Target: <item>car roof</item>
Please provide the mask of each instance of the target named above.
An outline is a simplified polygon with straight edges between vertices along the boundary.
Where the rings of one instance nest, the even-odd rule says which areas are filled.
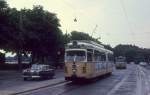
[[[32,66],[36,65],[39,66],[48,66],[50,65],[40,64],[33,64]]]

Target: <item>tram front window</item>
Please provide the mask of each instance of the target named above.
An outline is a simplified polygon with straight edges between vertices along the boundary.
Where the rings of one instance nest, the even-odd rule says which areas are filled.
[[[126,60],[122,59],[117,59],[117,62],[124,62]]]
[[[66,62],[79,61],[85,61],[86,57],[85,55],[85,51],[67,51],[66,53],[65,60]]]

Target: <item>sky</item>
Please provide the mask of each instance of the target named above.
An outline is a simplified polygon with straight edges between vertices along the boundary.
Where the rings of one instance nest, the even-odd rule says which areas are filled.
[[[130,44],[145,48],[150,48],[150,39],[149,41],[150,35],[150,8],[149,3],[150,5],[150,0],[6,0],[10,7],[14,7],[18,9],[18,10],[22,8],[32,8],[34,4],[35,5],[41,5],[45,8],[44,9],[57,14],[57,16],[60,20],[61,27],[60,27],[63,32],[64,33],[68,32],[68,33],[74,30],[87,33],[91,35],[93,31],[97,24],[97,27],[93,35],[93,37],[97,38],[101,37],[100,41],[105,44],[108,44],[114,47],[115,46],[119,44]],[[74,22],[75,17],[77,20],[77,22]]]

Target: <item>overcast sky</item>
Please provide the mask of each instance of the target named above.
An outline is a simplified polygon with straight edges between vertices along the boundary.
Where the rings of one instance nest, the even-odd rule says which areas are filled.
[[[91,34],[97,24],[98,26],[93,36],[96,38],[101,37],[100,41],[101,41],[106,44],[111,44],[109,45],[114,46],[118,44],[133,44],[137,45],[141,47],[150,48],[150,0],[7,0],[7,4],[8,3],[10,7],[16,7],[17,9],[26,8],[32,8],[34,4],[35,5],[41,5],[43,6],[45,10],[56,13],[59,19],[60,19],[61,27],[62,30],[65,34],[66,30],[69,32],[75,30]],[[78,22],[74,22],[74,18],[76,18]]]

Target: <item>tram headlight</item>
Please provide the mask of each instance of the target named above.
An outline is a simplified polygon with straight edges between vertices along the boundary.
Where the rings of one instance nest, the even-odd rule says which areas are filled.
[[[71,70],[74,72],[76,72],[76,69]]]
[[[86,74],[86,67],[83,67],[82,69],[84,74],[85,72]]]

